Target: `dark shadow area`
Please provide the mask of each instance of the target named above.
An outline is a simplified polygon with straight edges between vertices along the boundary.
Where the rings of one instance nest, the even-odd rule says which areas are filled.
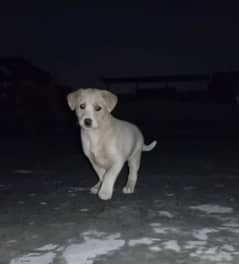
[[[113,113],[118,118],[127,120],[136,124],[142,129],[146,142],[156,139],[159,143],[157,149],[146,155],[146,164],[142,166],[142,171],[148,162],[161,174],[164,170],[169,177],[179,174],[187,175],[189,169],[191,177],[198,176],[201,161],[213,160],[219,167],[223,165],[234,167],[237,171],[237,152],[239,129],[238,114],[239,108],[237,102],[238,72],[229,72],[227,73],[216,73],[212,75],[198,75],[154,77],[103,79],[106,85],[114,92],[113,84],[118,82],[123,86],[125,82],[136,82],[138,86],[134,93],[118,94],[119,101]],[[33,169],[41,166],[55,170],[53,163],[58,165],[66,171],[75,170],[76,181],[82,182],[77,175],[82,166],[88,166],[88,161],[82,156],[80,137],[80,130],[74,113],[70,111],[66,103],[66,94],[75,89],[58,84],[50,74],[34,66],[23,58],[1,58],[0,63],[0,116],[1,128],[0,132],[2,168],[9,173],[19,168]],[[207,89],[187,90],[178,90],[176,84],[187,82],[198,82],[207,81]],[[146,86],[157,80],[160,88],[151,88]],[[63,174],[56,177],[65,177]],[[93,173],[89,166],[89,170],[93,175]],[[163,82],[163,87],[159,85]]]
[[[116,83],[124,84],[130,82],[142,83],[140,89],[136,89],[134,93],[118,94],[119,102],[113,114],[120,118],[136,123],[144,132],[146,138],[155,138],[160,141],[169,140],[181,141],[202,140],[207,142],[215,140],[220,141],[228,140],[237,142],[238,136],[238,115],[237,92],[239,73],[234,72],[216,73],[211,76],[207,75],[198,75],[154,77],[103,79],[106,86]],[[21,58],[10,57],[0,59],[0,120],[2,125],[0,132],[2,142],[10,141],[34,143],[44,142],[41,146],[50,147],[51,143],[59,141],[60,145],[75,145],[80,132],[75,115],[71,112],[66,103],[66,94],[75,89],[58,84],[50,74],[34,66],[29,62]],[[177,82],[197,82],[200,81],[207,81],[207,89],[179,91],[173,83]],[[163,87],[157,88],[146,87],[150,82],[164,82]],[[108,87],[114,92],[113,87]]]

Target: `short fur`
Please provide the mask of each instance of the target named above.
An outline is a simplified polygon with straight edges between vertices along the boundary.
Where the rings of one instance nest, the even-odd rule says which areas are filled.
[[[142,151],[151,151],[156,145],[158,141],[153,141],[150,145],[145,145],[143,136],[138,127],[130,123],[116,118],[111,115],[111,112],[117,104],[117,97],[109,91],[90,88],[86,89],[80,89],[67,95],[67,101],[70,109],[76,112],[79,124],[81,127],[81,135],[82,145],[84,153],[89,159],[98,176],[99,180],[97,184],[91,188],[91,192],[98,195],[102,200],[108,200],[112,198],[113,191],[116,180],[125,162],[128,161],[129,168],[129,172],[127,184],[123,189],[123,193],[129,194],[134,192],[140,165]]]

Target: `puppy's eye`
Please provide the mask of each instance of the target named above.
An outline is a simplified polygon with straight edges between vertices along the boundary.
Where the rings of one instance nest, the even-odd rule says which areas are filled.
[[[97,105],[95,107],[95,111],[99,111],[103,108],[101,106]]]
[[[85,104],[81,104],[80,107],[80,109],[85,109],[86,105]]]

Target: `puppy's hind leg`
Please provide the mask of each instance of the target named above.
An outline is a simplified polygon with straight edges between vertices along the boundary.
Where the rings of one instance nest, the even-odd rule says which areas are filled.
[[[141,158],[141,150],[133,154],[133,156],[128,160],[129,170],[128,180],[126,185],[123,189],[123,193],[127,194],[131,194],[134,193],[135,187],[137,181],[138,175],[138,171],[140,166]]]

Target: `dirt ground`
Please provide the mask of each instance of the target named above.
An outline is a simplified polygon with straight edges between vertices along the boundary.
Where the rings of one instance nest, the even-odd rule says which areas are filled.
[[[113,199],[109,201],[102,201],[96,196],[89,193],[89,187],[95,183],[96,177],[86,159],[81,155],[80,146],[70,146],[64,147],[59,144],[29,144],[17,141],[5,142],[1,150],[0,208],[0,264],[53,264],[134,263],[208,263],[239,263],[239,207],[238,200],[239,166],[237,160],[237,145],[234,141],[162,140],[154,151],[144,154],[138,183],[135,194],[129,195],[122,194],[121,190],[126,181],[127,169],[123,170],[117,183]]]

